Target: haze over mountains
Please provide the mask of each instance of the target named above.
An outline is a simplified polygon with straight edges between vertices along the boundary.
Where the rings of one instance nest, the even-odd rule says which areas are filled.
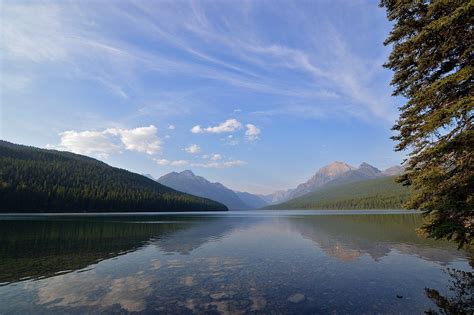
[[[221,202],[226,205],[229,209],[236,210],[241,210],[254,208],[253,204],[255,204],[255,198],[260,199],[254,195],[243,193],[238,193],[226,187],[220,183],[213,183],[200,176],[196,176],[191,170],[186,170],[181,172],[172,172],[161,177],[157,181],[161,184],[177,190],[183,192],[197,196],[206,196],[205,198]],[[262,205],[258,207],[265,206],[265,203],[262,199]],[[248,203],[244,202],[241,197],[247,201]],[[240,198],[238,194],[242,195]]]
[[[257,209],[292,201],[281,206],[293,205],[300,208],[309,208],[317,205],[332,208],[345,205],[365,207],[369,199],[371,205],[393,206],[400,205],[407,191],[402,191],[393,180],[373,184],[367,181],[394,176],[403,171],[402,167],[395,166],[382,171],[364,162],[358,168],[337,161],[321,168],[307,181],[292,189],[277,192],[267,195],[257,195],[246,192],[234,191],[220,183],[213,183],[189,170],[169,173],[156,180],[149,174],[141,175],[115,168],[97,160],[84,156],[66,152],[28,147],[0,141],[0,201],[0,211],[51,211],[55,212],[90,211],[142,211],[227,210],[240,210]],[[376,189],[380,188],[380,194],[372,195]],[[326,191],[332,187],[339,188],[332,191]],[[360,192],[354,195],[355,190]],[[353,183],[357,186],[347,185]]]
[[[315,191],[293,199],[277,204],[265,206],[266,209],[298,209],[317,210],[340,209],[350,210],[357,209],[363,210],[372,209],[402,209],[404,204],[408,198],[410,192],[409,188],[396,182],[396,176],[383,176],[375,178],[338,185],[327,185]]]
[[[220,183],[213,183],[200,176],[195,175],[192,171],[188,170],[180,172],[173,172],[160,177],[157,181],[162,184],[179,191],[198,196],[211,199],[222,203],[232,210],[256,209],[270,205],[278,204],[319,190],[325,188],[388,176],[393,176],[398,174],[404,169],[399,166],[394,166],[382,171],[364,162],[357,168],[349,165],[343,162],[336,161],[320,169],[307,181],[297,186],[296,188],[283,191],[278,191],[272,194],[266,195],[258,195],[245,192],[234,191]]]
[[[284,191],[278,191],[272,194],[264,196],[263,197],[267,202],[269,204],[277,204],[296,198],[323,188],[345,184],[360,181],[372,179],[385,176],[391,176],[400,174],[403,168],[399,166],[393,166],[384,171],[382,171],[369,164],[364,162],[357,168],[340,161],[336,161],[321,168],[307,181],[299,185],[295,188]]]

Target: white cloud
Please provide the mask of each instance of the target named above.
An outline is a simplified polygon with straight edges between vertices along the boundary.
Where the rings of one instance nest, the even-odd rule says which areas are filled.
[[[197,144],[193,144],[189,146],[184,149],[187,153],[194,154],[195,154],[199,152],[200,152],[200,148]]]
[[[167,165],[174,166],[183,166],[188,164],[189,162],[186,160],[176,160],[158,159],[153,159],[158,165],[162,165],[163,166]]]
[[[217,161],[222,159],[222,156],[219,154],[211,154],[213,155],[209,158],[213,161]]]
[[[229,119],[224,122],[221,123],[217,126],[210,126],[206,128],[203,128],[199,125],[194,126],[191,130],[192,133],[225,133],[234,132],[242,128],[242,124],[238,121],[235,119]]]
[[[194,163],[190,165],[194,167],[205,168],[215,168],[219,169],[235,167],[240,166],[247,164],[247,162],[240,160],[229,160],[220,162],[215,161],[203,163]]]
[[[97,156],[100,158],[105,158],[110,154],[119,152],[124,149],[132,151],[142,152],[152,155],[160,152],[160,146],[161,142],[156,134],[157,128],[151,124],[150,126],[131,129],[110,128],[102,131],[82,131],[80,132],[72,130],[60,133],[60,142],[58,146],[50,146],[61,150],[65,150],[80,154]]]
[[[169,165],[170,163],[170,161],[166,159],[152,159],[159,165]]]
[[[207,154],[200,156],[204,159],[208,159],[212,161],[217,161],[222,159],[223,158],[221,154],[214,154],[216,153],[209,155]]]
[[[94,155],[105,159],[109,154],[119,152],[121,147],[119,144],[114,143],[107,133],[96,131],[87,131],[79,132],[71,130],[70,131],[66,131],[60,134],[61,138],[57,149],[61,149],[80,154],[90,155]]]
[[[205,131],[200,127],[202,126],[198,125],[197,125],[195,126],[191,129],[192,134],[193,133],[201,133]]]
[[[169,130],[174,130],[175,129],[175,125],[170,124],[168,127]]]
[[[246,130],[245,134],[248,140],[253,141],[259,139],[259,137],[258,137],[261,132],[261,131],[259,128],[252,124],[247,124],[246,126],[247,130]]]
[[[108,129],[104,132],[108,132],[114,135],[119,135],[122,142],[127,150],[142,152],[152,155],[160,152],[161,148],[161,142],[156,135],[157,129],[155,126],[151,125],[147,127],[141,127],[133,129],[118,129],[116,128]]]

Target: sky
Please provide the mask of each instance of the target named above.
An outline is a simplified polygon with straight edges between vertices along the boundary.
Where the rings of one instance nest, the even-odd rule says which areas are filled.
[[[220,182],[233,189],[255,193],[266,193],[293,187],[309,178],[321,167],[333,161],[344,161],[355,166],[365,161],[381,169],[401,163],[405,155],[393,150],[395,144],[390,138],[402,100],[391,96],[391,71],[382,67],[391,49],[382,45],[391,28],[383,9],[373,0],[261,1],[183,1],[0,1],[0,139],[40,147],[71,151],[97,158],[111,165],[157,178],[169,172],[190,169],[214,182]]]

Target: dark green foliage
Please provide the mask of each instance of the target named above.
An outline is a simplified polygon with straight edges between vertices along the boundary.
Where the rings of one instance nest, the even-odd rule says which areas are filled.
[[[472,124],[474,104],[474,1],[470,0],[416,1],[382,0],[380,5],[386,8],[388,19],[393,22],[393,29],[384,44],[393,45],[393,49],[385,66],[395,71],[392,83],[394,87],[394,95],[406,97],[407,101],[401,108],[400,117],[393,129],[399,133],[392,138],[398,142],[396,150],[411,150],[405,174],[399,181],[414,188],[406,207],[422,209],[431,220],[424,228],[430,237],[454,239],[460,246],[473,243],[474,237],[474,131]]]
[[[409,189],[395,182],[395,177],[385,177],[336,186],[323,189],[304,195],[281,204],[266,207],[266,209],[400,209],[407,198],[409,193]]]
[[[211,200],[182,193],[162,185],[144,176],[121,169],[112,167],[102,162],[88,157],[67,152],[41,149],[13,144],[0,140],[0,212],[126,212],[224,210],[228,209],[223,205]]]

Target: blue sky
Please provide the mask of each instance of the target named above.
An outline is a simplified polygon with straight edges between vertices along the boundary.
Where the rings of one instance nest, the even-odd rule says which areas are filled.
[[[383,169],[401,162],[404,155],[394,152],[390,129],[396,118],[401,100],[391,97],[391,72],[382,66],[391,49],[382,45],[390,29],[383,10],[377,6],[378,1],[238,1],[1,1],[0,137],[12,142],[71,151],[96,157],[112,165],[157,177],[174,170],[192,169],[196,173],[235,189],[261,193],[292,187],[310,177],[318,168],[336,159],[356,166],[364,161]]]

